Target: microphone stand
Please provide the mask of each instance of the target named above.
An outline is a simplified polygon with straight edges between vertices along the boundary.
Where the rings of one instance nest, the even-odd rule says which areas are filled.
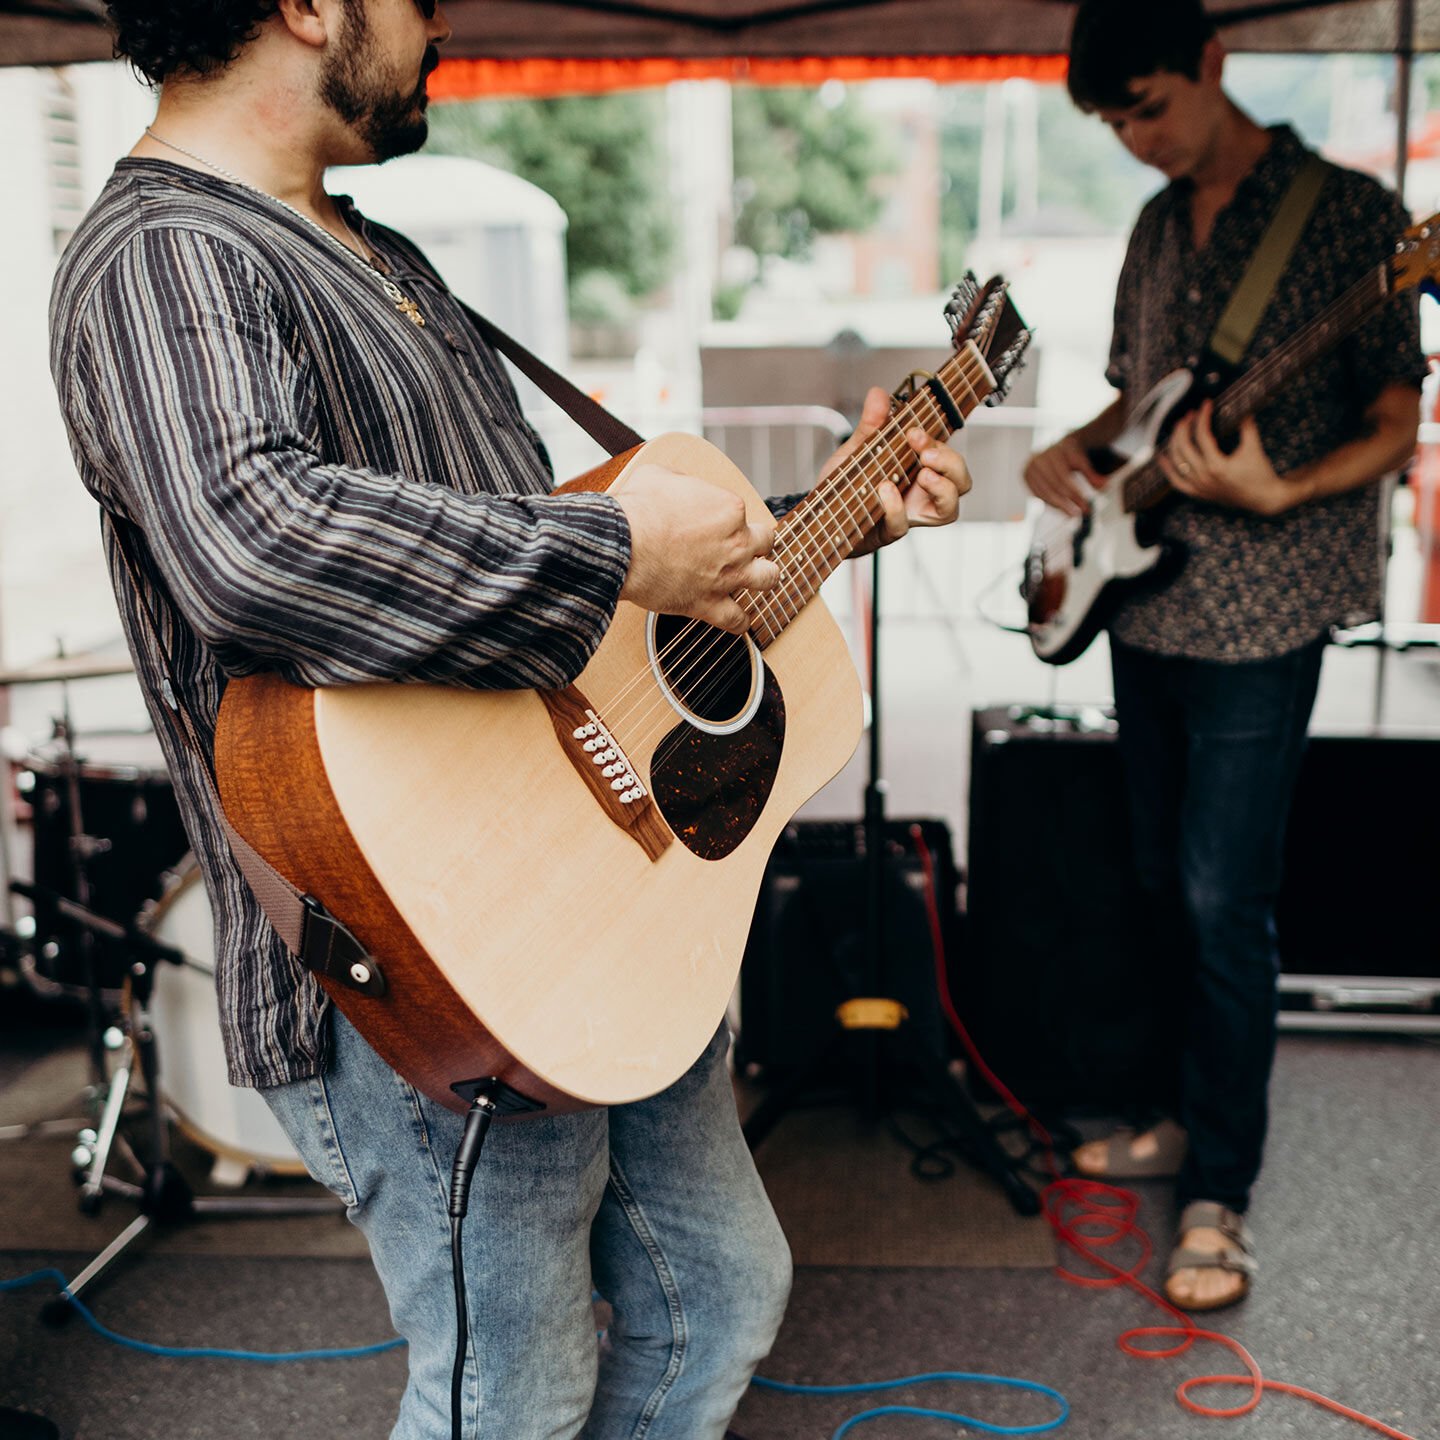
[[[862,829],[865,867],[866,929],[860,991],[835,1011],[837,1031],[816,1061],[764,1099],[744,1124],[744,1134],[753,1152],[787,1110],[796,1106],[837,1072],[850,1077],[859,1111],[871,1122],[902,1101],[900,1076],[906,1076],[954,1128],[953,1135],[976,1166],[1001,1185],[1016,1212],[1029,1216],[1039,1213],[1040,1201],[950,1070],[945,1057],[907,1022],[905,1009],[891,998],[887,961],[885,783],[881,774],[880,597],[880,552],[872,553],[872,596],[868,620],[870,716],[867,778]]]

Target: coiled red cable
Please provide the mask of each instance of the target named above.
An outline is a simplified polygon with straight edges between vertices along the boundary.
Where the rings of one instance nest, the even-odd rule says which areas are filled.
[[[1117,1347],[1132,1357],[1153,1360],[1178,1358],[1202,1340],[1229,1349],[1244,1367],[1245,1374],[1215,1374],[1190,1377],[1177,1386],[1176,1399],[1185,1410],[1204,1418],[1235,1419],[1257,1409],[1267,1390],[1296,1396],[1395,1440],[1416,1440],[1405,1432],[1304,1387],[1266,1378],[1250,1351],[1230,1336],[1198,1326],[1191,1317],[1139,1279],[1153,1255],[1153,1243],[1137,1222],[1140,1199],[1134,1192],[1093,1179],[1061,1176],[1050,1134],[989,1067],[974,1044],[952,1001],[936,891],[934,861],[919,824],[908,829],[924,872],[927,912],[934,956],[937,992],[944,1013],[976,1071],[1016,1117],[1025,1123],[1040,1146],[1052,1178],[1042,1192],[1044,1213],[1059,1243],[1102,1274],[1082,1274],[1058,1264],[1057,1273],[1069,1283],[1090,1288],[1128,1287],[1174,1318],[1177,1324],[1135,1327],[1117,1336]],[[1225,1407],[1207,1405],[1191,1397],[1201,1387],[1246,1386],[1249,1392],[1243,1402]],[[1129,1266],[1112,1260],[1104,1252],[1127,1243],[1136,1253]],[[1166,1338],[1179,1341],[1167,1348],[1151,1350],[1137,1341]]]

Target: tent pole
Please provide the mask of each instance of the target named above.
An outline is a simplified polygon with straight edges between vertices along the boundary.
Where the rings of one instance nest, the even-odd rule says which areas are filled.
[[[1396,94],[1397,126],[1395,176],[1395,188],[1403,206],[1408,167],[1409,122],[1414,60],[1415,0],[1399,0],[1396,52],[1397,72]],[[1371,728],[1378,733],[1382,724],[1385,682],[1389,646],[1386,634],[1388,573],[1393,546],[1393,528],[1390,510],[1395,496],[1392,483],[1382,483],[1379,489],[1382,512],[1380,518],[1381,542],[1380,567],[1379,643],[1376,648],[1376,663]]]
[[[1396,101],[1397,121],[1395,188],[1404,204],[1408,162],[1409,123],[1414,63],[1415,0],[1400,0],[1396,51],[1397,69]]]

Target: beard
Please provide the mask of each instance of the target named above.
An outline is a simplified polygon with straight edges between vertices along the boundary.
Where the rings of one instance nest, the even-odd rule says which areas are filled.
[[[408,92],[396,91],[393,79],[383,74],[368,43],[369,33],[363,6],[347,5],[340,47],[324,66],[319,81],[319,97],[343,120],[362,141],[377,163],[419,151],[428,135],[426,82],[440,58],[434,45],[426,48],[417,85]]]

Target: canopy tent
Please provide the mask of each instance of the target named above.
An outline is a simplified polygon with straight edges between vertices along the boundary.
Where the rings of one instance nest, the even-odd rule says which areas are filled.
[[[664,80],[688,73],[742,76],[782,78],[776,63],[825,59],[877,62],[889,73],[936,73],[936,61],[981,60],[970,78],[1032,72],[1024,63],[1005,73],[1001,57],[1059,56],[1065,49],[1076,0],[722,0],[446,0],[445,11],[455,32],[445,54],[455,60],[568,62],[572,78],[583,80],[582,65],[650,63],[649,79]],[[1440,0],[1208,0],[1227,44],[1233,51],[1418,53],[1440,50]],[[110,57],[102,0],[0,0],[0,64],[54,64]],[[941,72],[960,78],[958,71],[939,65]]]

